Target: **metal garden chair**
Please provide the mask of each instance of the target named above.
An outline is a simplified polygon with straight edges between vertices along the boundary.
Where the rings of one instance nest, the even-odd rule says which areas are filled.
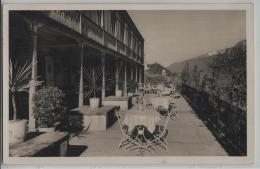
[[[132,145],[136,146],[136,140],[132,137],[131,133],[128,132],[128,128],[127,126],[123,126],[121,119],[121,117],[118,111],[116,111],[116,114],[120,128],[120,130],[123,136],[122,136],[117,148],[119,149],[124,146],[129,145],[129,144]]]

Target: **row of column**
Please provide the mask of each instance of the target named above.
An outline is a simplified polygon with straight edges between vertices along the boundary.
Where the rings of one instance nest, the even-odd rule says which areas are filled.
[[[31,27],[33,34],[32,38],[33,42],[32,63],[32,70],[30,83],[29,92],[29,131],[35,131],[36,127],[36,121],[33,114],[33,108],[34,104],[33,101],[33,97],[36,91],[37,77],[37,36],[38,28],[37,24],[31,24]],[[83,86],[84,84],[83,79],[84,47],[84,42],[80,42],[80,70],[79,89],[78,102],[78,106],[83,106],[84,99]],[[143,82],[143,67],[141,66],[135,66],[131,64],[131,69],[130,78],[131,80],[135,80],[137,82]],[[106,97],[105,90],[106,85],[105,80],[106,60],[105,53],[102,53],[101,61],[102,65],[102,100]],[[127,63],[124,63],[124,89],[123,93],[126,97],[127,93]],[[115,90],[119,90],[118,81],[119,83],[119,66],[120,62],[118,60],[116,63],[116,71],[115,75],[116,83]],[[138,77],[138,73],[139,71],[139,75]],[[135,71],[135,76],[134,74]]]
[[[120,64],[125,64],[123,65],[124,67],[124,78],[123,91],[123,95],[126,96],[127,94],[127,78],[128,80],[127,73],[127,63],[124,63],[117,60],[115,64],[116,64],[115,77],[115,89],[116,91],[119,90],[119,70]],[[83,106],[83,102],[84,98],[83,93],[83,62],[84,53],[83,55],[84,48],[84,44],[82,44],[80,57],[81,59],[80,72],[80,76],[79,95],[79,102],[78,107]],[[130,79],[135,81],[139,83],[142,83],[143,81],[143,71],[142,66],[132,66],[131,64],[131,72]],[[105,81],[106,75],[106,58],[105,53],[102,53],[101,59],[102,69],[102,95],[102,100],[104,99],[106,95],[105,91],[106,85]],[[134,68],[136,69],[135,72],[135,76],[134,75]],[[134,80],[134,77],[136,78]],[[139,72],[139,77],[138,75]]]

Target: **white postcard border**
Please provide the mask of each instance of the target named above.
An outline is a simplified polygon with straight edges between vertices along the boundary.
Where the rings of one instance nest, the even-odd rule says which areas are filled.
[[[255,68],[254,43],[255,45],[254,36],[254,17],[253,4],[126,4],[128,5],[122,4],[4,4],[3,7],[3,132],[4,164],[70,164],[72,165],[79,164],[99,165],[104,164],[153,164],[236,164],[253,164],[255,161]],[[8,22],[9,19],[8,14],[8,10],[55,10],[95,10],[99,9],[106,10],[104,9],[123,10],[246,10],[246,20],[247,54],[247,112],[247,146],[248,156],[239,156],[235,157],[230,156],[226,157],[220,156],[167,156],[145,157],[9,157],[9,149],[8,142],[9,134],[8,130],[9,112],[8,72],[9,41]]]

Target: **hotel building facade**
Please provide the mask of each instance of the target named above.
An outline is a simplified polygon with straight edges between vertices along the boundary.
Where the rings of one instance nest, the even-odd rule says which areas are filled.
[[[143,83],[144,79],[144,40],[127,11],[93,10],[85,11],[67,10],[65,11],[61,10],[54,11],[11,11],[9,14],[9,57],[16,60],[19,65],[28,62],[32,63],[32,70],[30,82],[29,92],[20,93],[17,99],[19,100],[18,105],[19,110],[29,119],[29,130],[35,130],[35,120],[33,116],[33,96],[39,87],[36,85],[37,81],[43,81],[45,86],[56,86],[65,92],[68,107],[71,108],[88,104],[88,100],[84,96],[83,89],[84,85],[83,74],[83,67],[87,67],[90,65],[102,65],[102,90],[98,93],[101,100],[110,95],[115,95],[115,90],[123,90],[123,95],[127,95],[127,82],[132,81],[139,83]],[[112,88],[109,79],[114,79],[115,82]]]

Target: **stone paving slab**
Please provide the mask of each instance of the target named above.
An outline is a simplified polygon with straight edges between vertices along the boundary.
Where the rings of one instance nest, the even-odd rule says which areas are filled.
[[[168,148],[167,152],[158,146],[155,154],[146,152],[142,155],[147,156],[226,156],[228,155],[221,145],[217,141],[211,132],[207,128],[203,123],[197,116],[189,105],[183,97],[181,96],[177,102],[177,107],[178,113],[176,118],[169,121],[168,128],[169,132],[167,138],[168,144]],[[141,155],[136,151],[126,152],[122,150],[117,150],[117,146],[119,142],[122,135],[120,131],[119,125],[120,124],[116,123],[106,131],[88,132],[84,137],[80,138],[76,137],[71,140],[69,144],[76,145],[87,145],[88,148],[80,155],[82,156],[136,156]]]

